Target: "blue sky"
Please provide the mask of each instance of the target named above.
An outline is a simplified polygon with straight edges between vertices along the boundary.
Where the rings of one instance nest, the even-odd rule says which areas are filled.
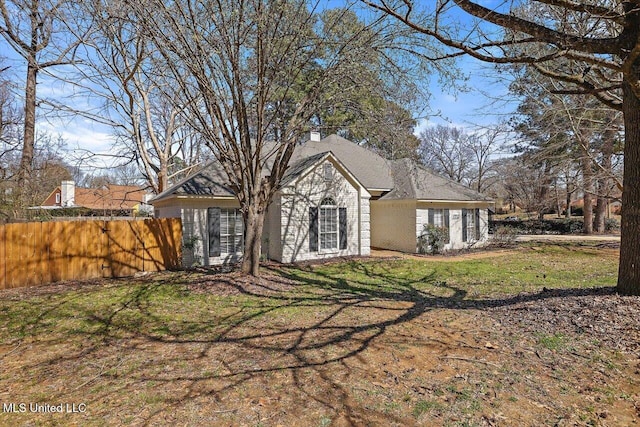
[[[433,76],[429,89],[431,93],[430,110],[432,114],[425,118],[423,113],[417,113],[420,116],[416,133],[428,126],[440,124],[471,128],[475,125],[485,126],[502,121],[516,106],[492,102],[491,97],[497,98],[507,93],[507,84],[486,76],[496,75],[492,71],[491,66],[470,58],[461,58],[460,68],[471,77],[467,84],[470,90],[466,92],[455,92],[444,90],[439,86],[437,77]],[[98,163],[108,164],[113,161],[113,140],[111,128],[81,117],[56,118],[52,116],[39,117],[38,124],[39,131],[62,137],[66,142],[71,155],[81,156],[85,150],[104,155],[104,158]],[[55,83],[41,73],[38,86],[38,97],[43,98],[65,98],[67,102],[71,101],[76,109],[94,108],[90,99],[77,97],[69,97],[72,87]],[[10,74],[16,81],[16,95],[22,96],[22,80],[24,76],[24,65],[22,59],[16,59],[16,55],[6,44],[5,40],[0,40],[0,58],[9,58]]]

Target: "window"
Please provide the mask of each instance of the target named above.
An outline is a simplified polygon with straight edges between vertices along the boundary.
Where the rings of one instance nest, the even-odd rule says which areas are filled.
[[[241,213],[238,209],[220,209],[220,253],[232,253],[241,252],[243,243],[243,221]]]
[[[436,227],[446,229],[446,234],[445,243],[450,243],[450,235],[449,228],[450,224],[449,217],[449,209],[429,209],[428,214],[428,224],[432,225]]]
[[[444,227],[444,210],[442,209],[435,209],[433,210],[434,212],[433,225],[437,227]]]
[[[319,213],[319,228],[320,250],[334,249],[338,249],[338,214],[337,207],[334,200],[330,198],[322,200]]]
[[[242,251],[243,243],[243,222],[241,212],[237,209],[225,209],[216,207],[207,209],[207,218],[209,253],[209,257],[218,257],[222,254],[228,254]]]
[[[467,217],[467,222],[466,226],[467,230],[467,233],[466,233],[468,237],[475,237],[476,223],[475,224],[476,218],[476,217],[474,213],[474,210],[468,210]]]
[[[331,181],[333,178],[333,166],[329,163],[324,163],[323,166],[323,175],[324,181]]]
[[[55,202],[56,204],[60,204],[61,202],[61,195],[60,193],[56,193],[55,196]]]
[[[480,230],[479,209],[462,209],[462,238],[463,242],[468,242],[474,239],[476,240],[480,240]]]
[[[334,199],[330,198],[324,198],[319,207],[309,206],[309,251],[312,252],[322,251],[341,250],[347,249],[347,207],[338,207]]]

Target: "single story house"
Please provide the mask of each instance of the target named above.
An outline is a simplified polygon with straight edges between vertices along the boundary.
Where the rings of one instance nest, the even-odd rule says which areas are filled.
[[[448,228],[450,241],[444,249],[459,248],[486,241],[488,232],[488,209],[492,204],[491,200],[461,185],[435,175],[409,159],[390,161],[363,147],[336,135],[321,139],[317,133],[312,133],[311,139],[296,148],[282,183],[266,212],[262,248],[264,257],[282,262],[290,262],[350,255],[369,255],[372,247],[414,252],[418,251],[418,241],[427,223]],[[238,200],[228,186],[226,176],[219,163],[213,161],[194,174],[177,183],[151,200],[157,217],[180,217],[183,223],[184,265],[213,265],[238,261],[242,254],[243,226]]]

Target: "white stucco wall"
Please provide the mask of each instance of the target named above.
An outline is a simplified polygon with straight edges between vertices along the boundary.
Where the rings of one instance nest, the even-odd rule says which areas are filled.
[[[369,198],[369,194],[357,188],[357,184],[344,175],[339,166],[329,158],[317,166],[293,185],[283,188],[280,195],[280,226],[280,257],[276,259],[282,262],[290,262],[350,255],[357,255],[368,252],[368,247],[364,248],[369,238],[368,233],[369,226],[367,213]],[[319,206],[322,200],[328,197],[333,198],[338,206],[347,208],[347,248],[343,250],[317,251],[309,252],[309,206]],[[323,165],[328,161],[335,167],[332,181],[325,181],[323,175]]]
[[[415,201],[406,201],[402,200],[392,201],[375,200],[377,201],[371,201],[370,207],[371,229],[371,246],[373,247],[396,250],[406,252],[416,252],[416,206]]]

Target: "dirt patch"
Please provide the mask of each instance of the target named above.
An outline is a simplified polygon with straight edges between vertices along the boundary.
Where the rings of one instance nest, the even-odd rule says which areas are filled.
[[[367,294],[349,288],[347,282],[331,293],[318,284],[319,297],[294,280],[272,272],[257,280],[236,274],[170,273],[134,279],[139,283],[154,282],[132,297],[128,293],[106,309],[83,314],[75,311],[76,296],[47,302],[49,297],[64,295],[65,291],[90,292],[96,288],[132,286],[119,281],[101,281],[93,285],[73,283],[1,293],[16,302],[33,296],[50,305],[43,312],[66,309],[95,323],[95,329],[85,330],[72,325],[65,334],[57,334],[64,324],[47,325],[41,312],[39,334],[28,334],[10,345],[0,345],[0,401],[10,403],[84,404],[85,413],[0,413],[0,424],[79,425],[245,425],[339,426],[380,425],[572,426],[579,425],[617,426],[638,424],[640,401],[640,334],[640,297],[619,297],[612,288],[553,290],[477,300],[442,299],[412,289],[393,299],[378,291]],[[170,317],[163,317],[150,296],[163,282],[176,283],[184,300]],[[197,318],[189,300],[208,297],[210,315]],[[5,321],[0,328],[12,327]]]

